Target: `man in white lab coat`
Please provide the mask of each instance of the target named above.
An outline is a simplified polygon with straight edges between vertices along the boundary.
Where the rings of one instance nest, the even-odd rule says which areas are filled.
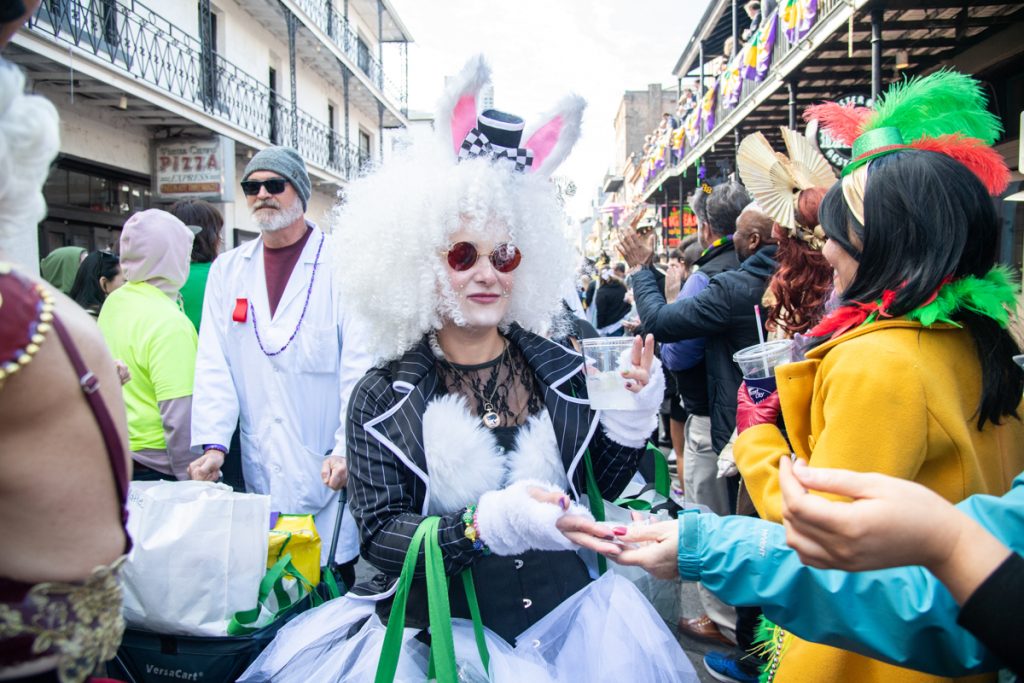
[[[361,341],[359,325],[343,312],[332,270],[332,240],[304,216],[311,187],[303,160],[294,149],[276,146],[257,153],[247,165],[241,185],[260,238],[220,255],[209,271],[200,332],[192,410],[192,449],[204,453],[189,466],[192,479],[217,480],[237,421],[240,425],[243,476],[248,491],[271,495],[273,510],[285,513],[312,513],[322,541],[322,562],[326,563],[337,514],[338,490],[346,485],[344,410],[352,388],[372,362]],[[343,575],[353,576],[359,548],[355,526],[346,510],[335,560],[343,565]]]

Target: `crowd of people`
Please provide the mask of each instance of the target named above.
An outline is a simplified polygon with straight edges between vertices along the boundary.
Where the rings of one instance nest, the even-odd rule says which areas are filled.
[[[901,87],[869,112],[820,107],[809,112],[856,153],[838,180],[805,138],[786,130],[784,156],[756,134],[741,143],[736,178],[699,188],[691,200],[699,231],[659,262],[652,226],[625,225],[614,248],[620,256],[583,295],[592,324],[571,292],[577,255],[561,233],[561,203],[550,177],[577,142],[585,103],[569,96],[538,122],[475,105],[491,71],[476,57],[447,85],[436,119],[440,135],[352,182],[326,230],[306,216],[312,186],[303,159],[293,148],[266,147],[247,162],[240,185],[259,238],[224,253],[221,214],[197,199],[136,213],[124,223],[116,253],[67,247],[46,255],[38,278],[0,262],[0,510],[17,533],[0,563],[0,680],[77,682],[94,678],[116,651],[124,630],[117,574],[133,548],[124,522],[130,480],[223,480],[271,498],[272,510],[312,515],[324,542],[321,558],[352,590],[290,620],[242,676],[242,681],[491,680],[697,681],[686,647],[690,638],[737,648],[705,655],[703,667],[722,681],[939,681],[1006,670],[1022,674],[1024,512],[1024,374],[1009,324],[1020,302],[1014,275],[995,262],[1000,228],[991,198],[1005,187],[1009,171],[991,147],[998,126],[976,81],[945,70]],[[35,227],[45,211],[40,190],[57,147],[57,112],[43,97],[26,93],[19,69],[0,60],[0,206],[0,239]],[[610,502],[639,482],[664,408],[676,466],[678,519],[604,523]],[[680,641],[634,582],[614,567],[640,566],[658,578],[698,582],[702,616],[679,621]],[[587,337],[627,338],[616,365],[627,399],[615,409],[591,409]],[[742,372],[733,357],[769,339],[790,349],[767,388]],[[357,561],[379,572],[373,581],[356,585]],[[937,83],[959,97],[930,98]]]

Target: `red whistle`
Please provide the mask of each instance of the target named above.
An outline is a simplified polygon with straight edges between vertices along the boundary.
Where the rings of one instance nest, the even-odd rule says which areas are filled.
[[[243,323],[247,321],[248,301],[244,298],[238,298],[236,301],[232,316],[233,321]]]

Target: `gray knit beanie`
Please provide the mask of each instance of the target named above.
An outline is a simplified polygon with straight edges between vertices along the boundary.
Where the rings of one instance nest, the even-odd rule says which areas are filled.
[[[285,178],[293,187],[301,199],[305,212],[311,192],[311,183],[303,159],[296,150],[290,147],[278,146],[266,148],[259,152],[250,160],[245,169],[242,180],[247,180],[251,174],[257,171],[268,171],[276,173]]]

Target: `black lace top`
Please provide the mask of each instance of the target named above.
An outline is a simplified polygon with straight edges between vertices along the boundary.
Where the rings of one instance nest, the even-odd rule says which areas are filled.
[[[500,437],[506,429],[521,426],[532,416],[540,413],[544,405],[540,388],[522,352],[514,345],[507,343],[507,350],[493,360],[478,365],[459,365],[442,358],[436,358],[436,367],[443,391],[448,394],[457,393],[465,397],[472,415],[481,416],[486,412],[484,407],[488,402],[500,419],[499,427],[494,431],[500,442],[505,440]]]

